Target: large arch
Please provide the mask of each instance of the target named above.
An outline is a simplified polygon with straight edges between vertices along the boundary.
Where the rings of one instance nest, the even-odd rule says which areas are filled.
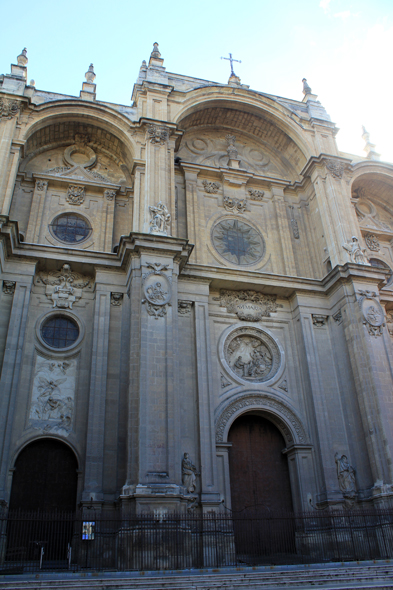
[[[300,418],[292,408],[281,400],[275,398],[271,395],[265,392],[245,392],[226,402],[220,405],[216,413],[216,443],[227,442],[228,432],[234,420],[242,414],[251,411],[257,412],[268,417],[277,427],[282,434],[287,445],[288,446],[299,444],[308,444],[309,442],[306,430]]]

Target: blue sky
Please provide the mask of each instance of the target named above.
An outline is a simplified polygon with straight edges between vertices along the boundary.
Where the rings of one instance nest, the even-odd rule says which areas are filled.
[[[393,162],[393,118],[391,114],[393,87],[392,63],[393,51],[393,0],[308,0],[290,1],[222,0],[216,1],[200,0],[196,3],[160,1],[140,2],[113,0],[78,1],[72,0],[62,3],[45,0],[19,0],[17,5],[3,2],[1,13],[0,46],[0,73],[8,73],[11,63],[26,45],[28,52],[28,78],[36,80],[36,88],[78,96],[88,66],[92,61],[96,67],[97,99],[128,104],[142,59],[148,60],[154,40],[158,42],[168,71],[226,83],[229,75],[229,64],[219,58],[231,52],[235,58],[243,60],[234,69],[244,83],[256,90],[302,100],[302,78],[306,77],[311,87],[340,129],[337,139],[340,150],[362,155],[361,124],[365,125],[384,160]]]

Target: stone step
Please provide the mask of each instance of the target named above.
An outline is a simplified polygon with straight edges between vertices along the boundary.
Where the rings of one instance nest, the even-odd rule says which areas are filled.
[[[199,570],[175,572],[133,572],[128,574],[120,572],[52,573],[41,573],[17,576],[0,576],[0,590],[81,590],[86,588],[98,590],[209,590],[217,588],[229,590],[250,590],[287,588],[303,590],[317,585],[325,590],[366,590],[370,588],[393,589],[393,564],[384,562],[371,565],[355,564],[349,565],[296,566],[288,567],[270,566],[250,568],[238,568],[222,570]]]

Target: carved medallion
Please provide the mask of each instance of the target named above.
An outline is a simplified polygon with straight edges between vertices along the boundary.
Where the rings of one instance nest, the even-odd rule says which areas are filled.
[[[265,244],[263,238],[256,229],[244,222],[236,219],[229,219],[221,221],[215,225],[212,231],[212,241],[215,248],[222,257],[229,262],[238,265],[246,265],[255,264],[263,258],[265,251]]]
[[[233,291],[224,289],[220,291],[220,297],[216,299],[220,300],[220,306],[225,307],[229,313],[235,313],[240,320],[253,322],[259,321],[264,317],[270,317],[271,313],[275,313],[277,310],[276,295],[267,295],[253,290]]]
[[[76,205],[80,205],[84,202],[85,198],[85,190],[83,186],[70,185],[67,192],[66,201],[71,204]]]
[[[375,337],[383,335],[384,317],[383,310],[377,298],[377,293],[366,290],[364,291],[359,291],[360,298],[359,299],[359,304],[361,308],[364,319],[363,322],[367,329],[369,334]]]
[[[259,328],[245,327],[240,327],[232,332],[225,341],[223,351],[225,360],[230,372],[243,381],[258,383],[268,381],[276,374],[280,366],[281,360],[281,355],[278,346],[271,336]]]
[[[74,408],[75,381],[76,375],[76,359],[55,359],[49,360],[38,355],[36,361],[29,417],[30,425],[45,432],[55,432],[67,437],[72,428]]]
[[[163,273],[168,269],[168,265],[163,265],[160,263],[148,263],[147,266],[153,269],[143,277],[143,290],[145,298],[142,300],[142,304],[147,304],[147,313],[157,319],[166,315],[167,311],[167,306],[170,305],[171,295],[171,284],[169,278]]]
[[[367,234],[365,237],[365,241],[368,248],[373,251],[379,251],[380,249],[380,244],[378,238],[373,234]]]

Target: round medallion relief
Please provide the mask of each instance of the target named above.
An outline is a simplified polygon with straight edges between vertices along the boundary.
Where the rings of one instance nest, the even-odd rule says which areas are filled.
[[[231,332],[231,333],[226,339],[224,345],[224,358],[229,369],[233,373],[239,378],[249,382],[259,383],[270,380],[279,370],[281,363],[281,353],[276,343],[271,336],[259,328],[245,327],[241,327]]]
[[[144,293],[147,301],[154,305],[164,305],[170,301],[171,297],[171,287],[170,283],[168,279],[165,275],[152,273],[145,279],[144,286]]]
[[[238,219],[227,219],[221,221],[215,225],[212,231],[212,241],[215,248],[220,255],[227,261],[237,265],[249,265],[254,264],[263,258],[265,251],[265,245],[264,240],[257,230],[250,225]]]

